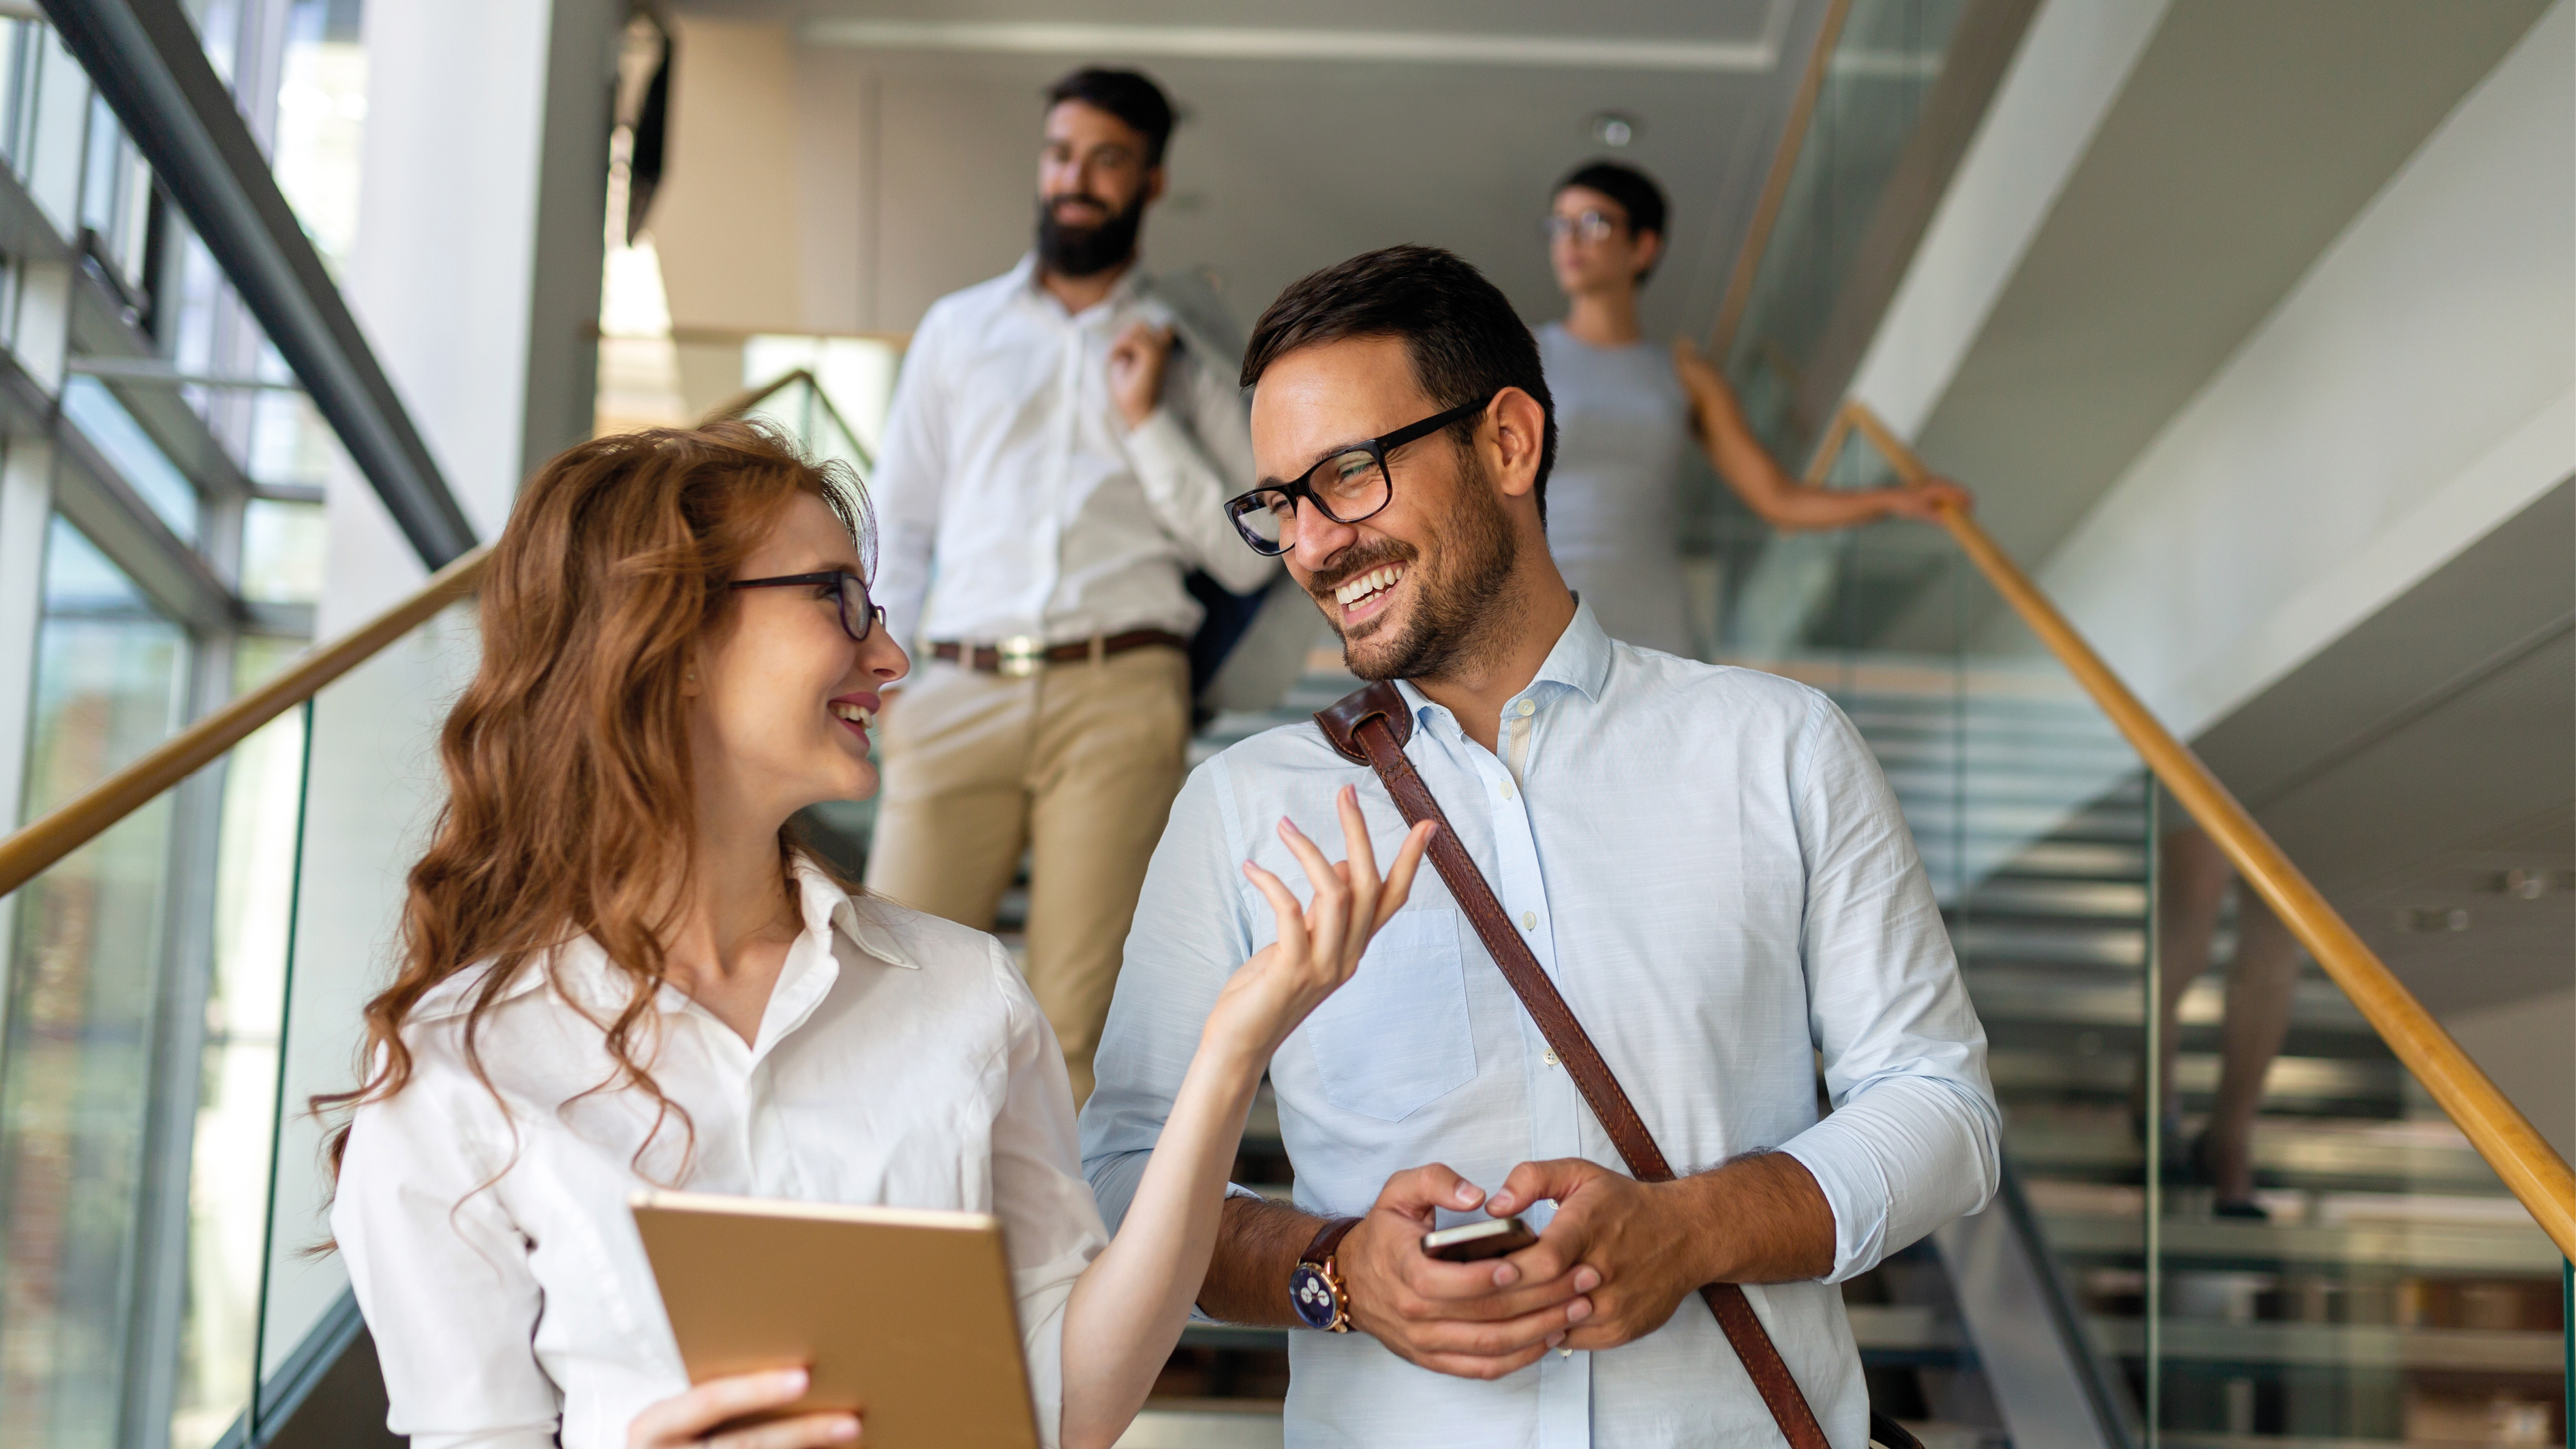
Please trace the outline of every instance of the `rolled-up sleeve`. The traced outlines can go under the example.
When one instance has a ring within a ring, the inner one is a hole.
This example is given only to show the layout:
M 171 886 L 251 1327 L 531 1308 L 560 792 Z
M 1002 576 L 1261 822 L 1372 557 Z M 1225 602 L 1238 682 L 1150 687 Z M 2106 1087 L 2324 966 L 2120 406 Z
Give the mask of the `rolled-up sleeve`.
M 1037 1421 L 1047 1447 L 1059 1442 L 1063 1386 L 1063 1338 L 1065 1314 L 1074 1283 L 1107 1243 L 1107 1232 L 1083 1176 L 1069 1078 L 1053 1033 L 998 940 L 991 942 L 991 965 L 1008 999 L 1008 1083 L 1000 1116 L 992 1128 L 994 1212 L 1003 1222 Z
M 1081 1116 L 1083 1167 L 1102 1212 L 1113 1227 L 1123 1217 L 1201 1037 L 1207 1017 L 1227 979 L 1253 950 L 1233 879 L 1235 864 L 1243 858 L 1230 815 L 1225 760 L 1220 756 L 1193 771 L 1176 800 L 1148 870 L 1127 942 L 1122 970 L 1095 1063 L 1095 1086 Z
M 1782 1147 L 1812 1172 L 1835 1214 L 1836 1250 L 1831 1282 L 1855 1276 L 1954 1217 L 1980 1209 L 1997 1187 L 2000 1121 L 1987 1071 L 1985 1035 L 1962 982 L 1940 913 L 1896 800 L 1857 730 L 1820 694 L 1797 749 L 1793 791 L 1808 886 L 1802 945 L 1812 1031 L 1833 1112 Z
M 530 1245 L 503 1205 L 494 1180 L 502 1164 L 481 1148 L 511 1140 L 498 1104 L 448 1073 L 421 1073 L 400 1094 L 360 1109 L 352 1126 L 329 1220 L 375 1346 L 390 1405 L 387 1426 L 419 1449 L 551 1449 L 557 1442 L 561 1397 L 535 1356 L 533 1340 L 544 1298 L 529 1262 Z

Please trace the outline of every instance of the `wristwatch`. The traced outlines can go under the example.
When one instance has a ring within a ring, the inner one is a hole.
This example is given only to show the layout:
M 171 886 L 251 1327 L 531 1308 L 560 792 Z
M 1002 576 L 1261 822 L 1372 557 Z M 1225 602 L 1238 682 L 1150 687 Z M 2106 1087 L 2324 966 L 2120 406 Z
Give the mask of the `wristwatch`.
M 1361 1221 L 1354 1216 L 1331 1220 L 1316 1235 L 1293 1270 L 1290 1281 L 1292 1304 L 1301 1321 L 1310 1328 L 1337 1333 L 1350 1332 L 1349 1296 L 1334 1257 L 1340 1241 Z

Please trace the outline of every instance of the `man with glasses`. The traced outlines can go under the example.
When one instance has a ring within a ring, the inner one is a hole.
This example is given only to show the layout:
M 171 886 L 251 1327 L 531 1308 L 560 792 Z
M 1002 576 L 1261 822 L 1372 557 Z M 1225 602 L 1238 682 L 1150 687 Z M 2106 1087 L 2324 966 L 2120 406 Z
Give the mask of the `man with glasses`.
M 1008 273 L 934 303 L 913 338 L 890 410 L 883 456 L 871 486 L 882 536 L 878 591 L 894 633 L 921 661 L 914 678 L 889 698 L 881 731 L 885 785 L 867 870 L 869 889 L 982 930 L 990 928 L 1025 850 L 1030 858 L 1026 972 L 1057 1035 L 1081 1101 L 1143 868 L 1183 773 L 1190 707 L 1186 641 L 1203 614 L 1183 580 L 1195 568 L 1239 594 L 1265 587 L 1276 565 L 1240 547 L 1220 504 L 1251 479 L 1248 435 L 1230 363 L 1175 344 L 1174 314 L 1134 264 L 1143 211 L 1161 194 L 1172 109 L 1155 83 L 1133 72 L 1082 69 L 1047 92 L 1034 250 Z
M 1987 1199 L 1998 1174 L 1998 1124 L 1978 1026 L 1904 820 L 1861 738 L 1825 695 L 1774 675 L 1702 664 L 1614 642 L 1564 583 L 1547 551 L 1543 510 L 1554 439 L 1549 385 L 1532 338 L 1495 287 L 1450 253 L 1407 246 L 1361 256 L 1292 285 L 1257 326 L 1245 364 L 1260 484 L 1226 505 L 1252 552 L 1280 555 L 1337 632 L 1356 675 L 1395 684 L 1407 734 L 1390 776 L 1428 790 L 1496 900 L 1466 917 L 1446 881 L 1425 876 L 1346 985 L 1285 1041 L 1270 1064 L 1295 1203 L 1230 1200 L 1198 1306 L 1217 1319 L 1323 1330 L 1292 1334 L 1287 1444 L 1616 1446 L 1780 1443 L 1770 1407 L 1694 1289 L 1735 1282 L 1832 1445 L 1858 1446 L 1868 1412 L 1861 1366 L 1834 1286 Z M 1388 850 L 1406 827 L 1380 778 L 1303 722 L 1244 740 L 1192 774 L 1150 867 L 1083 1123 L 1086 1173 L 1111 1220 L 1123 1214 L 1210 1007 L 1235 964 L 1273 939 L 1275 918 L 1243 882 L 1242 863 L 1285 864 L 1276 821 L 1316 813 L 1350 785 Z M 1681 1177 L 1657 1184 L 1624 1175 L 1604 1120 L 1485 944 L 1498 937 L 1553 984 Z M 1484 1262 L 1431 1258 L 1426 1232 L 1509 1214 L 1540 1230 L 1535 1244 Z M 1819 1121 L 1817 1071 L 1835 1110 Z

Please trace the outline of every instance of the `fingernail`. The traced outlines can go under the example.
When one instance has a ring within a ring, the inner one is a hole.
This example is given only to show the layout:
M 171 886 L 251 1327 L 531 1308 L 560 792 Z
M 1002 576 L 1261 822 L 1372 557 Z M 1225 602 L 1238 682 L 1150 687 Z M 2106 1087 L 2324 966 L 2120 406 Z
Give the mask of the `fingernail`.
M 1513 1265 L 1505 1264 L 1498 1267 L 1493 1274 L 1493 1281 L 1497 1287 L 1507 1287 L 1518 1281 L 1519 1276 L 1518 1271 Z
M 855 1441 L 859 1436 L 861 1425 L 857 1419 L 851 1418 L 834 1423 L 829 1430 L 829 1437 L 837 1441 Z
M 1513 1199 L 1509 1192 L 1505 1191 L 1495 1195 L 1488 1205 L 1489 1212 L 1496 1216 L 1506 1215 L 1510 1212 Z
M 1550 1334 L 1545 1341 L 1547 1346 L 1552 1348 L 1560 1346 L 1563 1342 L 1566 1335 L 1560 1331 Z
M 1569 1303 L 1566 1315 L 1569 1323 L 1578 1323 L 1590 1318 L 1592 1310 L 1588 1300 L 1578 1297 Z
M 1587 1266 L 1578 1269 L 1574 1279 L 1574 1286 L 1578 1292 L 1588 1292 L 1598 1287 L 1601 1281 L 1601 1276 L 1597 1271 Z
M 809 1371 L 801 1368 L 780 1371 L 776 1381 L 782 1392 L 801 1393 L 807 1386 L 810 1380 Z

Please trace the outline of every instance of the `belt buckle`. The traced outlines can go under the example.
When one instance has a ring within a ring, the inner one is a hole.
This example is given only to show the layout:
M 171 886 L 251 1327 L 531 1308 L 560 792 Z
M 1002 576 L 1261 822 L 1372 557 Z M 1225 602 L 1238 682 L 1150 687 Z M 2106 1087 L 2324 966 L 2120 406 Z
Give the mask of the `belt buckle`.
M 1043 667 L 1046 647 L 1041 639 L 1021 634 L 1004 639 L 996 645 L 997 673 L 1003 676 L 1016 678 L 1034 675 Z

